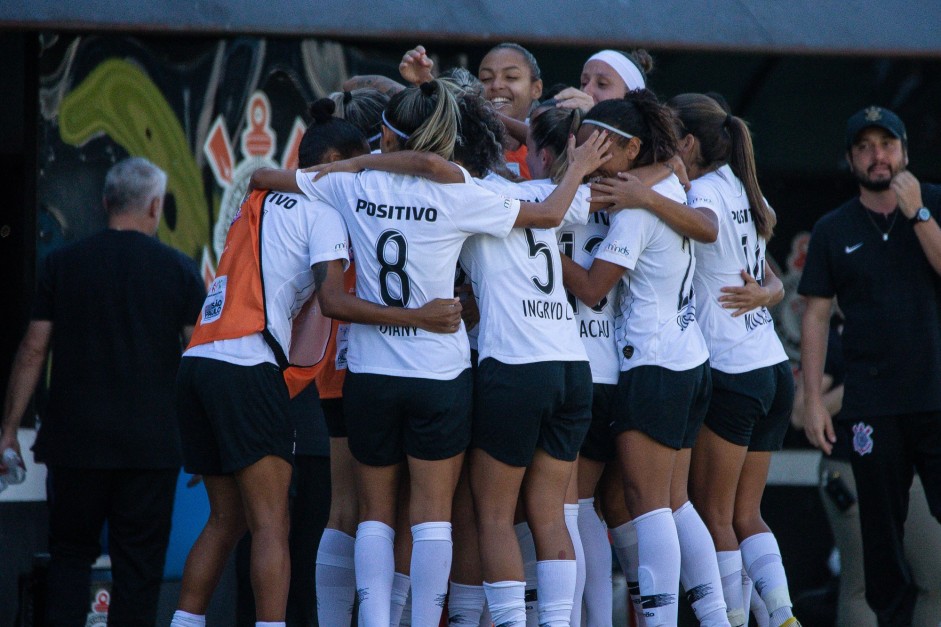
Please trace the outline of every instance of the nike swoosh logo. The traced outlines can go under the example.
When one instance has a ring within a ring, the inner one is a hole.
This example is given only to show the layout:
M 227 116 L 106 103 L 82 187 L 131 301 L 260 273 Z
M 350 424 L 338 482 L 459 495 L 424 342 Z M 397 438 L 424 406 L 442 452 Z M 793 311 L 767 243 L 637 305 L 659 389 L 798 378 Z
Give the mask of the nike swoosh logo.
M 845 248 L 845 252 L 846 254 L 850 254 L 860 248 L 864 244 L 861 242 L 857 244 L 852 246 L 846 246 Z

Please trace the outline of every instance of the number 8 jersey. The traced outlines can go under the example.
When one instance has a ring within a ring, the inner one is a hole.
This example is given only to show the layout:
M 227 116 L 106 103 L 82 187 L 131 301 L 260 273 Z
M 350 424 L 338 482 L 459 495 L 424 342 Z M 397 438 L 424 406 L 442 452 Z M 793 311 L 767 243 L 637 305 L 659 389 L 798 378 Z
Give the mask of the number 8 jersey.
M 454 294 L 454 271 L 463 242 L 471 235 L 481 233 L 506 238 L 515 223 L 520 207 L 519 201 L 479 188 L 465 172 L 466 184 L 437 184 L 421 178 L 376 171 L 366 171 L 356 174 L 332 173 L 314 182 L 313 175 L 297 171 L 297 184 L 310 197 L 324 201 L 338 210 L 345 219 L 357 257 L 357 295 L 365 300 L 390 306 L 417 308 L 436 298 L 452 298 Z M 354 325 L 350 329 L 348 364 L 350 372 L 450 380 L 470 366 L 468 339 L 462 322 L 455 334 L 435 334 L 414 327 Z

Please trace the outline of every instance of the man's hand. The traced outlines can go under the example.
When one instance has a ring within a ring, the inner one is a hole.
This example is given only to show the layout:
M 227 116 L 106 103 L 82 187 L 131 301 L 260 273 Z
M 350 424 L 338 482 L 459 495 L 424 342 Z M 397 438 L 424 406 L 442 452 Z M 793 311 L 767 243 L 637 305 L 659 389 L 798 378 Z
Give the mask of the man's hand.
M 923 201 L 919 181 L 911 172 L 904 170 L 895 175 L 890 184 L 891 189 L 895 192 L 900 210 L 909 219 L 913 218 L 917 210 L 923 206 Z
M 805 396 L 805 423 L 804 428 L 806 436 L 811 444 L 829 456 L 836 440 L 832 419 L 821 398 L 814 398 Z
M 17 429 L 10 429 L 8 434 L 6 430 L 0 438 L 0 455 L 9 448 L 12 448 L 22 458 L 20 447 L 17 438 Z M 0 457 L 0 474 L 4 474 L 10 470 L 3 462 L 2 457 Z
M 427 331 L 437 333 L 454 333 L 460 328 L 462 306 L 458 297 L 450 299 L 434 299 L 417 309 L 413 310 L 415 318 L 415 326 Z

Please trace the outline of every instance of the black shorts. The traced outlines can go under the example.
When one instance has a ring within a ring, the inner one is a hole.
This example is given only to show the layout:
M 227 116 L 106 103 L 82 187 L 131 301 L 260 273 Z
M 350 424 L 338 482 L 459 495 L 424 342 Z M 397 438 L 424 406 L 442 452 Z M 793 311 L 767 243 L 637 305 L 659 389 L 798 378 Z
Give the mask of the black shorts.
M 653 365 L 639 366 L 621 373 L 618 384 L 616 403 L 618 409 L 611 432 L 617 434 L 632 430 L 638 430 L 664 445 L 678 450 L 692 447 L 707 411 L 711 389 L 710 370 L 707 362 L 686 371 L 675 371 Z
M 530 464 L 537 446 L 559 461 L 575 461 L 590 424 L 592 393 L 590 368 L 587 361 L 555 361 L 508 365 L 492 358 L 487 358 L 479 363 L 476 379 L 472 446 L 482 449 L 499 461 L 513 466 L 524 467 Z
M 294 443 L 294 429 L 289 412 L 289 394 L 280 370 L 277 366 L 267 363 L 250 366 L 237 365 L 209 358 L 185 357 L 181 361 L 176 384 L 176 408 L 180 426 L 185 470 L 192 474 L 215 475 L 231 474 L 250 465 L 268 455 L 275 455 L 293 463 Z
M 789 362 L 785 361 L 778 364 L 738 374 L 732 374 L 712 370 L 712 397 L 705 420 L 709 429 L 724 439 L 739 446 L 747 446 L 750 451 L 763 452 L 781 450 L 794 402 L 794 382 Z
M 467 369 L 453 380 L 442 380 L 347 372 L 343 389 L 343 412 L 347 429 L 350 451 L 358 462 L 372 466 L 386 466 L 402 462 L 407 455 L 417 459 L 430 461 L 447 459 L 465 451 L 470 441 L 472 396 L 472 373 Z
M 321 407 L 324 414 L 328 432 L 330 438 L 347 438 L 348 434 L 344 417 L 343 408 L 343 400 L 341 396 L 340 398 L 320 399 Z
M 601 384 L 595 383 L 593 387 L 592 410 L 591 425 L 580 450 L 581 455 L 592 460 L 606 463 L 616 460 L 617 456 L 612 429 L 612 423 L 615 419 L 616 408 L 617 384 Z

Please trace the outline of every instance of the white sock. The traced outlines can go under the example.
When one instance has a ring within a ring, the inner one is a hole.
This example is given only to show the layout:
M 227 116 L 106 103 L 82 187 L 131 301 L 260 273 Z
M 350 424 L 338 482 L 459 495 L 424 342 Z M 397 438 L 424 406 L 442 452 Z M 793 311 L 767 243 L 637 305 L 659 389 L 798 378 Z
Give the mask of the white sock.
M 529 627 L 538 627 L 538 601 L 536 567 L 537 560 L 535 546 L 531 531 L 526 522 L 521 522 L 513 526 L 519 543 L 524 567 L 526 622 Z M 500 625 L 495 620 L 494 625 Z
M 613 593 L 612 588 L 612 554 L 606 526 L 594 509 L 594 498 L 579 500 L 579 511 L 578 526 L 584 552 L 586 572 L 583 599 L 585 614 L 585 624 L 589 627 L 612 624 Z
M 758 594 L 756 589 L 752 585 L 751 589 L 751 613 L 755 618 L 758 627 L 771 627 L 771 618 L 764 603 Z
M 415 625 L 438 625 L 448 592 L 448 581 L 452 560 L 452 527 L 450 522 L 426 522 L 412 526 L 413 547 L 411 558 L 411 576 L 413 581 L 412 604 L 412 620 Z
M 448 610 L 449 616 L 448 625 L 468 625 L 475 627 L 479 625 L 486 601 L 483 586 L 468 585 L 451 582 L 449 587 L 448 604 Z
M 206 616 L 193 614 L 180 610 L 176 610 L 171 620 L 170 627 L 205 627 L 206 623 Z
M 323 533 L 317 552 L 315 574 L 318 623 L 325 625 L 350 625 L 356 586 L 354 568 L 354 538 L 336 529 L 326 528 Z
M 755 596 L 755 592 L 753 582 L 749 577 L 747 572 L 743 564 L 743 568 L 741 572 L 742 576 L 742 580 L 741 584 L 742 588 L 742 595 L 745 615 L 748 616 L 751 609 L 751 599 Z
M 394 573 L 394 562 L 393 545 L 395 532 L 393 528 L 379 521 L 364 521 L 358 525 L 354 549 L 355 576 L 359 606 L 359 623 L 361 627 L 389 627 L 392 588 Z
M 742 560 L 740 550 L 717 552 L 717 561 L 723 589 L 723 594 L 727 608 L 727 616 L 732 627 L 742 627 L 746 625 L 748 616 L 744 608 L 742 581 Z
M 492 583 L 484 582 L 483 586 L 489 610 L 493 624 L 502 627 L 524 627 L 526 623 L 526 611 L 524 598 L 525 590 L 525 583 L 520 581 L 501 581 Z
M 773 534 L 766 532 L 747 537 L 740 545 L 744 567 L 754 584 L 770 615 L 772 624 L 779 625 L 792 616 L 788 585 L 778 544 Z
M 538 616 L 539 627 L 568 627 L 571 619 L 577 575 L 577 566 L 575 560 L 544 560 L 537 562 L 537 581 L 539 593 Z
M 570 627 L 581 627 L 581 619 L 583 595 L 586 581 L 586 571 L 585 554 L 582 542 L 578 523 L 579 513 L 579 504 L 564 504 L 564 519 L 574 548 L 576 568 L 576 579 L 573 597 L 573 605 L 570 620 Z
M 632 522 L 637 532 L 638 544 L 638 580 L 646 627 L 658 627 L 662 625 L 675 626 L 678 619 L 677 595 L 679 590 L 680 564 L 681 557 L 675 522 L 669 507 L 648 512 L 636 518 Z
M 680 580 L 701 627 L 729 627 L 722 587 L 713 540 L 707 528 L 691 502 L 687 501 L 673 513 L 681 554 L 681 567 Z
M 636 530 L 630 521 L 615 528 L 609 529 L 612 539 L 612 545 L 626 579 L 631 608 L 637 621 L 637 625 L 643 625 L 643 616 L 638 579 L 638 568 L 639 564 L 637 534 Z
M 401 623 L 404 610 L 409 598 L 409 593 L 411 586 L 411 580 L 409 576 L 401 573 L 394 573 L 390 597 L 390 627 L 399 627 Z

